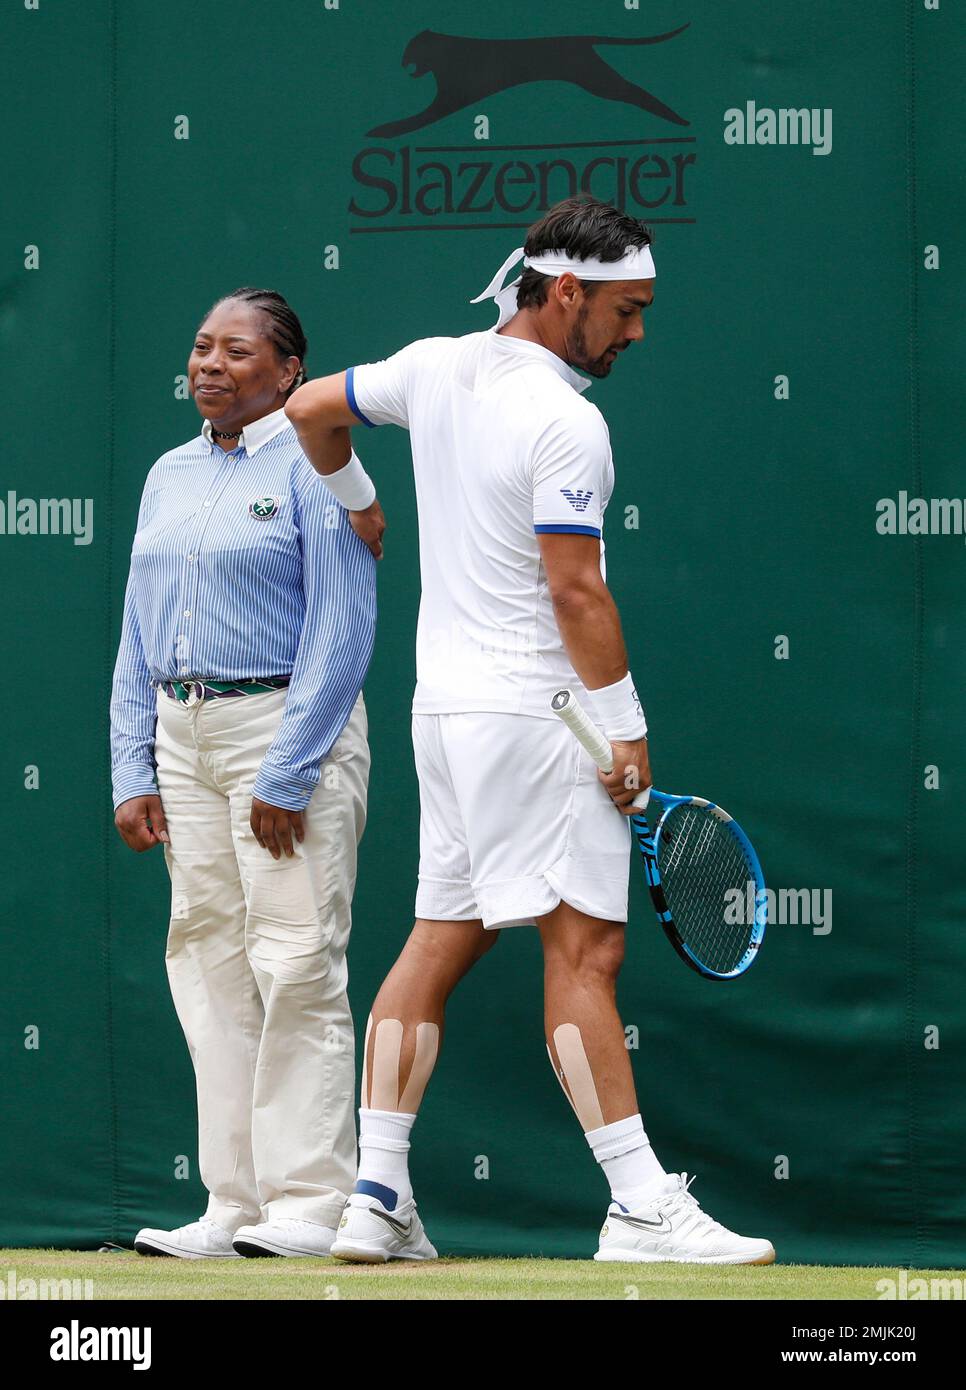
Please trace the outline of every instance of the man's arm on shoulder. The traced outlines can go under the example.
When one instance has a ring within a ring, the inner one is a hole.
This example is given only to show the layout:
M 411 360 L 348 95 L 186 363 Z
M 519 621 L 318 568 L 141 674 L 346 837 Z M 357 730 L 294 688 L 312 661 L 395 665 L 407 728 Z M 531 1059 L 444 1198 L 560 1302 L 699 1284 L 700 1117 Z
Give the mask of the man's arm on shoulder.
M 304 454 L 348 511 L 352 527 L 378 560 L 381 556 L 385 520 L 372 482 L 352 448 L 349 429 L 359 424 L 371 428 L 388 422 L 408 429 L 412 369 L 422 356 L 425 340 L 416 340 L 386 359 L 357 366 L 302 385 L 286 402 L 285 411 L 297 432 Z
M 371 427 L 392 423 L 408 429 L 412 375 L 433 340 L 416 340 L 384 359 L 353 366 L 344 371 L 308 382 L 292 394 L 285 406 L 286 414 L 295 427 L 304 451 L 316 470 L 324 476 L 330 476 L 345 466 L 350 457 L 349 428 L 360 425 Z
M 349 404 L 346 391 L 346 371 L 307 382 L 293 393 L 284 404 L 285 413 L 295 429 L 304 453 L 321 476 L 328 476 L 347 465 L 351 452 L 349 428 L 361 421 Z
M 386 526 L 385 518 L 373 484 L 351 446 L 350 427 L 363 421 L 351 404 L 351 369 L 328 376 L 308 382 L 293 393 L 285 403 L 285 413 L 295 428 L 303 453 L 337 498 L 346 507 L 352 528 L 378 561 L 383 555 L 383 536 Z

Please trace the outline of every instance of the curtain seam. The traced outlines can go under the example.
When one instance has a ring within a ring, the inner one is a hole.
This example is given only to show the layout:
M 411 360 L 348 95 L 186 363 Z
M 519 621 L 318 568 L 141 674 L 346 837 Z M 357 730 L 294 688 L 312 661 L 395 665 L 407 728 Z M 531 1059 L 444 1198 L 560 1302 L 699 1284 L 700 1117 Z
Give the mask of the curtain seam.
M 912 1267 L 922 1267 L 926 1242 L 920 1189 L 919 1072 L 922 1039 L 918 1027 L 918 966 L 917 943 L 918 921 L 918 819 L 921 767 L 921 743 L 924 588 L 922 537 L 913 537 L 911 702 L 908 793 L 905 842 L 905 872 L 906 1054 L 909 1194 L 913 1219 Z M 907 354 L 909 394 L 909 445 L 913 496 L 923 496 L 920 420 L 918 289 L 919 265 L 916 140 L 916 44 L 917 0 L 907 0 L 906 27 L 906 87 L 907 233 L 909 241 L 909 324 Z
M 115 461 L 116 320 L 115 299 L 117 228 L 117 19 L 116 0 L 108 0 L 108 217 L 107 282 L 108 344 L 106 407 L 106 484 L 103 514 L 105 518 L 105 576 L 106 598 L 104 606 L 106 618 L 105 648 L 108 653 L 112 650 L 114 604 L 113 600 L 112 525 Z M 113 994 L 113 887 L 111 871 L 112 827 L 106 812 L 102 810 L 105 913 L 102 941 L 105 971 L 107 1074 L 110 1166 L 110 1239 L 120 1243 L 120 1205 L 118 1151 L 118 1123 Z M 112 805 L 109 784 L 102 799 L 102 806 Z M 106 781 L 110 783 L 110 770 L 108 761 Z

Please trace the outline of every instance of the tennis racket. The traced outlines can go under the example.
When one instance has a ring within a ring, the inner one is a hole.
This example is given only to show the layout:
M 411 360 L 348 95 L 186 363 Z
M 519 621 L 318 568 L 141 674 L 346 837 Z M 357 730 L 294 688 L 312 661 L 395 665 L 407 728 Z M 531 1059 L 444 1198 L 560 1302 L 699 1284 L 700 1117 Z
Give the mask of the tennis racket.
M 767 921 L 767 894 L 757 854 L 741 827 L 723 808 L 698 796 L 671 796 L 651 788 L 640 793 L 632 803 L 636 810 L 628 818 L 642 855 L 647 883 L 657 918 L 679 957 L 707 980 L 732 980 L 746 972 L 759 954 Z M 609 773 L 613 766 L 611 744 L 568 688 L 554 694 L 551 706 L 602 770 Z M 652 831 L 646 812 L 649 807 L 655 811 L 656 826 Z

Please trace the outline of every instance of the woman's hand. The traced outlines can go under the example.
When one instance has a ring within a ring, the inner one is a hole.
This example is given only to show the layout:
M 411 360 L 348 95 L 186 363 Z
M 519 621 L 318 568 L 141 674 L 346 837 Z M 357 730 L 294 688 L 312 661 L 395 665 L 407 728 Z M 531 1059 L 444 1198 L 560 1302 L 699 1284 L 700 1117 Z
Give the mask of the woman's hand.
M 143 852 L 152 848 L 159 843 L 170 844 L 161 798 L 157 794 L 129 799 L 118 806 L 115 815 L 115 825 L 126 844 L 136 852 Z
M 383 556 L 382 536 L 386 528 L 385 517 L 377 498 L 365 510 L 348 512 L 350 523 L 353 529 L 368 547 L 377 560 Z
M 279 860 L 282 850 L 290 857 L 294 856 L 293 835 L 300 844 L 304 840 L 303 812 L 276 807 L 253 797 L 250 821 L 252 830 L 259 845 L 269 851 L 274 859 Z

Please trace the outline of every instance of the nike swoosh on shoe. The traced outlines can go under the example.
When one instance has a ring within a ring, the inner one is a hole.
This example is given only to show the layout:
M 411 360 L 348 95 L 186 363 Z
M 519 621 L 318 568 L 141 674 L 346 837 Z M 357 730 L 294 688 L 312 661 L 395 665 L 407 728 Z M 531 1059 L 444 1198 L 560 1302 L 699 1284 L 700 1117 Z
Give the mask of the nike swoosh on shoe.
M 672 1225 L 666 1216 L 662 1215 L 658 1221 L 651 1221 L 622 1214 L 612 1213 L 608 1215 L 608 1221 L 619 1221 L 632 1226 L 645 1229 L 654 1233 L 669 1233 L 672 1229 Z
M 382 1211 L 369 1207 L 369 1214 L 381 1220 L 391 1228 L 400 1238 L 407 1239 L 412 1233 L 412 1217 L 408 1222 L 404 1223 Z

